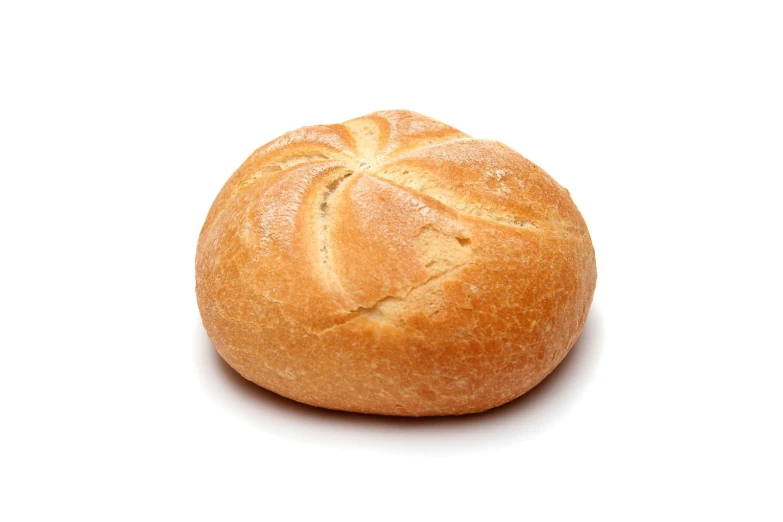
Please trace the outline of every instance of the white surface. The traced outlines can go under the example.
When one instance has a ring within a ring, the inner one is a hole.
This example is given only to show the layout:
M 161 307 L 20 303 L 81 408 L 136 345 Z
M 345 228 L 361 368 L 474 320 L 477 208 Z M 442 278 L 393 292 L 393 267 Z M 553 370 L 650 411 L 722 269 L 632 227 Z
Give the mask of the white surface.
M 755 3 L 555 4 L 530 10 L 487 1 L 438 9 L 422 2 L 307 6 L 282 1 L 254 7 L 146 4 L 6 2 L 0 8 L 0 299 L 2 323 L 0 378 L 0 520 L 333 520 L 577 520 L 781 520 L 781 397 L 781 179 L 783 175 L 782 20 L 773 3 Z M 254 149 L 284 132 L 308 124 L 331 123 L 386 108 L 409 108 L 442 120 L 475 136 L 499 139 L 520 151 L 569 188 L 593 234 L 599 270 L 598 287 L 585 335 L 561 367 L 529 396 L 485 415 L 454 419 L 396 420 L 326 412 L 290 403 L 241 381 L 219 361 L 201 327 L 193 291 L 195 242 L 210 203 L 226 179 Z

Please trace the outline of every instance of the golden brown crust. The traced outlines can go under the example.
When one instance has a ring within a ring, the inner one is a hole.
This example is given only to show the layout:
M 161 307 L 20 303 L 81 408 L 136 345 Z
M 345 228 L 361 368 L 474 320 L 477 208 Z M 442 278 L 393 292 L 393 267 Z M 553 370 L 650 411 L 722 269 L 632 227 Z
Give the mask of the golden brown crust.
M 442 123 L 408 111 L 383 111 L 337 125 L 307 127 L 286 134 L 255 151 L 228 181 L 213 204 L 199 238 L 196 265 L 196 291 L 203 322 L 220 355 L 244 377 L 268 389 L 298 401 L 326 408 L 391 415 L 452 415 L 482 411 L 510 401 L 536 385 L 564 358 L 584 327 L 596 281 L 595 259 L 589 233 L 568 192 L 538 167 L 501 143 L 474 139 Z

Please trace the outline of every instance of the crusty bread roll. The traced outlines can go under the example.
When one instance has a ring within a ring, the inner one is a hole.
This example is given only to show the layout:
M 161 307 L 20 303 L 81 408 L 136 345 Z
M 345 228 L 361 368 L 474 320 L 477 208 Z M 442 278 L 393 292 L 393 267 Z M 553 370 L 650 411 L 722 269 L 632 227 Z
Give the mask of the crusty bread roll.
M 568 192 L 537 166 L 500 142 L 475 139 L 438 121 L 407 111 L 383 111 L 340 124 L 306 127 L 286 134 L 255 151 L 226 183 L 210 210 L 199 239 L 196 263 L 196 290 L 203 323 L 219 354 L 246 379 L 286 397 L 318 407 L 376 414 L 413 416 L 452 415 L 483 411 L 505 403 L 529 391 L 558 365 L 578 338 L 589 311 L 596 280 L 595 255 L 588 230 Z

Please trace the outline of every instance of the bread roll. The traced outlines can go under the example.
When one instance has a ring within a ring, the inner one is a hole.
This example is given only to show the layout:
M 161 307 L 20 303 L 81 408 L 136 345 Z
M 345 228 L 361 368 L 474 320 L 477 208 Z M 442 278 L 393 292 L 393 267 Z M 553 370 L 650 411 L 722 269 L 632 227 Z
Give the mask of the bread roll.
M 513 400 L 535 386 L 559 364 L 576 341 L 586 321 L 597 279 L 594 252 L 588 230 L 568 192 L 537 166 L 500 142 L 473 138 L 445 124 L 409 111 L 381 111 L 340 124 L 307 127 L 288 133 L 256 150 L 227 182 L 211 207 L 199 238 L 196 262 L 196 291 L 203 324 L 221 357 L 245 378 L 280 395 L 318 407 L 375 414 L 413 416 L 454 415 L 483 411 Z

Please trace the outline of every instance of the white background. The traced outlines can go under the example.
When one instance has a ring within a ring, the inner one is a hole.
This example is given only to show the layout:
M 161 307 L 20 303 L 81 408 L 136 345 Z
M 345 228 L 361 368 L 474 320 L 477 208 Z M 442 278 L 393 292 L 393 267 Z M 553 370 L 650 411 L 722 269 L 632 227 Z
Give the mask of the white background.
M 0 8 L 0 424 L 0 518 L 4 520 L 503 520 L 781 520 L 783 514 L 781 283 L 781 178 L 783 174 L 783 19 L 772 2 L 556 3 L 533 8 L 483 1 L 467 5 L 394 2 L 360 4 L 256 2 L 255 6 L 95 2 L 4 2 Z M 196 238 L 210 204 L 225 180 L 257 146 L 302 125 L 339 122 L 374 110 L 410 108 L 475 135 L 505 142 L 538 164 L 569 189 L 593 233 L 599 273 L 595 302 L 583 337 L 560 368 L 528 396 L 487 414 L 453 419 L 388 419 L 322 411 L 291 403 L 242 381 L 219 360 L 201 326 L 193 290 Z

